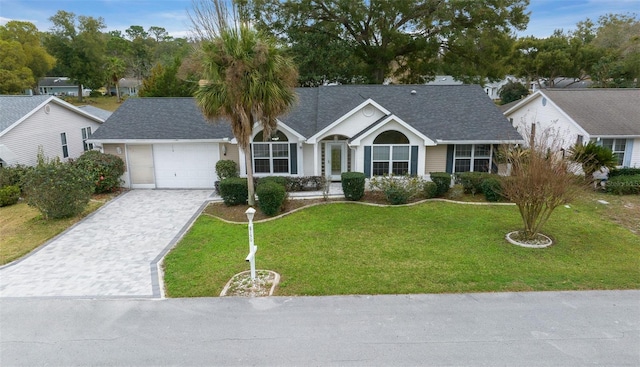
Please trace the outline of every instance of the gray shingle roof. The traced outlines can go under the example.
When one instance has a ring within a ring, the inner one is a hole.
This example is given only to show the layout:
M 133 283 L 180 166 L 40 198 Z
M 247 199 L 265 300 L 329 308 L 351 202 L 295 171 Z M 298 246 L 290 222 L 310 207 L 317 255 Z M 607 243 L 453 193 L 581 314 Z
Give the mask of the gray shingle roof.
M 70 79 L 65 77 L 44 77 L 39 80 L 38 85 L 41 87 L 76 87 L 79 85 Z
M 640 136 L 640 89 L 625 88 L 609 89 L 593 88 L 589 89 L 546 89 L 541 92 L 566 113 L 592 136 L 622 136 L 627 135 Z
M 85 105 L 81 106 L 76 106 L 80 109 L 86 112 L 103 120 L 103 121 L 109 118 L 113 112 L 99 108 L 89 105 Z
M 495 140 L 522 139 L 480 86 L 472 85 L 439 86 L 419 85 L 348 85 L 296 89 L 298 101 L 290 113 L 279 119 L 307 138 L 315 134 L 370 98 L 383 107 L 433 140 Z M 215 139 L 233 136 L 228 123 L 208 124 L 193 100 L 189 98 L 133 98 L 127 100 L 93 135 L 93 139 Z
M 126 100 L 107 120 L 103 125 L 92 134 L 92 139 L 100 140 L 105 139 L 144 139 L 155 140 L 178 139 L 221 139 L 226 137 L 232 139 L 233 135 L 229 124 L 224 122 L 214 123 L 208 123 L 197 106 L 193 98 L 168 98 L 131 98 Z
M 13 95 L 2 95 L 0 98 L 0 132 L 3 131 L 30 112 L 50 98 L 52 96 L 44 95 L 33 96 Z

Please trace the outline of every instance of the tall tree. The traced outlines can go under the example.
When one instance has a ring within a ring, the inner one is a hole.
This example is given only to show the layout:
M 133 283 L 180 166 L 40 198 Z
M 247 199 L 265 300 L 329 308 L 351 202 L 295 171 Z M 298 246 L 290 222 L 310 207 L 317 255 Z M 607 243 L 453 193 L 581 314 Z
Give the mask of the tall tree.
M 432 77 L 440 70 L 445 62 L 457 65 L 450 70 L 456 77 L 478 80 L 502 78 L 506 72 L 506 68 L 496 68 L 497 63 L 491 61 L 509 56 L 512 30 L 523 30 L 529 20 L 525 12 L 529 0 L 455 0 L 451 1 L 433 0 L 402 1 L 392 0 L 295 0 L 283 2 L 279 0 L 242 0 L 241 5 L 242 12 L 252 17 L 252 21 L 256 26 L 279 36 L 288 44 L 294 44 L 301 33 L 306 33 L 323 35 L 332 39 L 335 44 L 350 50 L 352 55 L 363 63 L 366 81 L 370 83 L 382 83 L 388 76 L 411 82 L 421 81 Z M 324 50 L 309 49 L 300 50 L 305 53 L 325 57 Z M 336 61 L 331 59 L 322 59 L 323 63 L 329 64 Z
M 34 83 L 33 73 L 27 66 L 27 57 L 20 43 L 12 40 L 8 41 L 0 39 L 0 94 L 21 94 Z
M 193 76 L 190 80 L 183 80 L 178 77 L 178 71 L 181 64 L 181 59 L 176 57 L 173 63 L 165 67 L 162 63 L 158 63 L 152 68 L 150 76 L 143 81 L 143 84 L 138 94 L 141 97 L 191 97 L 197 85 L 197 77 Z
M 0 26 L 0 40 L 13 41 L 19 42 L 25 55 L 24 64 L 31 72 L 31 77 L 21 76 L 22 82 L 30 80 L 32 84 L 28 86 L 33 90 L 37 92 L 37 83 L 40 78 L 46 75 L 47 72 L 52 69 L 55 63 L 55 58 L 48 53 L 42 45 L 40 34 L 34 24 L 28 22 L 16 21 L 9 21 L 4 26 Z
M 53 17 L 49 18 L 53 24 L 50 32 L 45 39 L 45 46 L 50 53 L 55 56 L 58 62 L 59 70 L 63 72 L 78 85 L 78 100 L 82 101 L 82 89 L 83 85 L 94 87 L 102 85 L 104 80 L 103 70 L 105 51 L 105 43 L 104 38 L 100 30 L 105 28 L 104 19 L 82 16 L 76 17 L 74 13 L 59 10 Z
M 205 81 L 195 93 L 196 100 L 204 115 L 209 119 L 225 118 L 229 120 L 235 137 L 245 156 L 247 175 L 249 205 L 255 205 L 252 162 L 250 146 L 254 123 L 260 123 L 266 140 L 277 127 L 277 117 L 287 112 L 296 99 L 294 88 L 297 78 L 296 69 L 291 59 L 284 57 L 274 41 L 252 28 L 246 23 L 239 20 L 237 16 L 231 17 L 223 0 L 204 0 L 199 3 L 194 3 L 194 15 L 192 19 L 196 30 L 202 38 L 200 52 L 202 59 Z

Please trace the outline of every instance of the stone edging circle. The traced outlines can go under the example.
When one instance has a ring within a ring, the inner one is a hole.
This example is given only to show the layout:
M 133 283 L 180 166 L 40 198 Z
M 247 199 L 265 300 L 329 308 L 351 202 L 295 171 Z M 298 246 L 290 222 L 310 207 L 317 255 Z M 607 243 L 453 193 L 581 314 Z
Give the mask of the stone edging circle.
M 514 245 L 515 245 L 528 248 L 545 248 L 553 244 L 553 240 L 549 237 L 541 233 L 538 233 L 538 235 L 544 237 L 547 241 L 547 243 L 538 245 L 524 243 L 513 239 L 511 237 L 512 234 L 516 234 L 520 231 L 513 231 L 508 233 L 507 233 L 505 237 L 508 242 Z
M 228 290 L 236 278 L 248 275 L 252 271 L 248 270 L 234 275 L 225 285 L 219 296 L 222 297 L 226 296 Z M 276 272 L 269 270 L 256 270 L 256 272 L 261 271 L 265 271 L 274 277 L 273 282 L 269 291 L 268 296 L 272 296 L 280 280 L 280 274 Z

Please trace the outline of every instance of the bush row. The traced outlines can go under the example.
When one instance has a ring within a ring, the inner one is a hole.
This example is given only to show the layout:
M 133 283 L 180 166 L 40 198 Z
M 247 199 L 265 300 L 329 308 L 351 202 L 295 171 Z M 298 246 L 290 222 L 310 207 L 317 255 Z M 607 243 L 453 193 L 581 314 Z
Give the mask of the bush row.
M 613 176 L 606 182 L 605 189 L 608 193 L 623 195 L 636 194 L 640 194 L 640 174 L 635 175 L 625 175 Z
M 17 188 L 17 196 L 24 195 L 27 203 L 40 211 L 45 219 L 54 219 L 77 215 L 84 210 L 92 194 L 112 191 L 119 187 L 121 183 L 120 177 L 124 172 L 124 162 L 117 156 L 94 151 L 87 151 L 75 161 L 62 162 L 58 159 L 47 160 L 42 153 L 38 153 L 38 164 L 33 167 L 19 165 L 12 167 L 4 167 L 0 169 L 0 185 L 2 206 L 14 204 L 18 201 L 15 197 Z
M 618 169 L 614 169 L 609 172 L 609 178 L 611 178 L 619 176 L 631 176 L 640 175 L 640 168 L 620 168 Z

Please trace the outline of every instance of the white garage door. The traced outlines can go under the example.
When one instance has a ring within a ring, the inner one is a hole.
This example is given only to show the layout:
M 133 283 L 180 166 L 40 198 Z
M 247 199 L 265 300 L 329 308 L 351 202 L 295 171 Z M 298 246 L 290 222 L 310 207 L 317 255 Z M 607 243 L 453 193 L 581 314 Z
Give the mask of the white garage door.
M 215 165 L 219 158 L 219 153 L 218 144 L 214 143 L 190 143 L 188 144 L 154 144 L 153 148 L 157 188 L 213 188 L 216 180 Z

